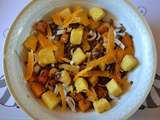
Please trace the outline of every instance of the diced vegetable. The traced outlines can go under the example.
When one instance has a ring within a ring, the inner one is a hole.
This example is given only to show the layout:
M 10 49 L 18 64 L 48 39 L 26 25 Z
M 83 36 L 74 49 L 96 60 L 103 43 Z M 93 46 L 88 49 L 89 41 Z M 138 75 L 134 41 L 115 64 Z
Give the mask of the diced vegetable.
M 118 83 L 113 79 L 107 83 L 106 86 L 109 92 L 109 94 L 113 95 L 114 96 L 120 96 L 118 95 L 122 94 L 122 90 L 120 86 L 119 87 Z
M 86 90 L 88 90 L 88 85 L 87 81 L 83 78 L 78 78 L 77 80 L 76 78 L 75 85 L 77 92 L 82 92 Z
M 32 49 L 29 53 L 28 51 L 28 59 L 26 69 L 25 75 L 25 79 L 28 80 L 32 77 L 32 75 L 34 68 L 34 59 L 33 52 Z
M 79 107 L 82 112 L 86 112 L 91 106 L 91 102 L 88 101 L 83 99 L 84 100 L 80 100 L 78 103 L 78 105 Z
M 61 80 L 64 84 L 69 85 L 71 82 L 71 78 L 68 72 L 64 70 L 61 72 Z
M 62 19 L 66 19 L 67 17 L 71 15 L 71 11 L 70 8 L 66 8 L 62 10 L 62 12 L 61 10 L 59 14 Z
M 42 100 L 49 109 L 53 109 L 54 108 L 59 104 L 60 100 L 60 98 L 55 95 L 52 91 L 48 91 L 44 93 L 43 93 L 41 97 L 42 99 Z
M 56 63 L 56 61 L 54 53 L 52 48 L 48 47 L 49 48 L 44 48 L 40 50 L 38 54 L 38 58 L 39 64 L 45 65 L 49 64 Z
M 104 23 L 100 25 L 97 29 L 97 31 L 101 34 L 106 33 L 104 32 L 108 32 L 110 26 L 109 23 Z
M 82 63 L 86 58 L 86 56 L 81 49 L 82 48 L 77 48 L 74 52 L 72 56 L 72 60 L 76 65 L 77 63 L 77 65 Z
M 57 12 L 58 13 L 54 13 L 52 16 L 53 22 L 57 25 L 62 26 L 63 24 L 63 22 L 59 13 Z
M 40 32 L 37 36 L 38 40 L 40 44 L 43 48 L 50 47 L 54 50 L 57 50 L 57 47 L 42 34 Z
M 70 42 L 74 45 L 80 45 L 82 41 L 83 33 L 83 28 L 76 28 L 78 29 L 73 29 L 71 32 Z
M 55 50 L 55 57 L 58 62 L 62 62 L 63 61 L 62 58 L 64 58 L 64 43 L 60 41 L 56 41 L 55 44 L 57 46 L 57 50 Z
M 32 82 L 31 85 L 31 89 L 33 93 L 36 97 L 41 97 L 42 93 L 43 95 L 44 90 L 45 90 L 43 85 L 37 82 Z
M 124 71 L 129 71 L 136 67 L 138 65 L 138 61 L 137 60 L 134 56 L 130 55 L 126 55 L 123 59 L 121 65 L 121 69 Z
M 89 82 L 93 85 L 91 86 L 95 86 L 96 85 L 98 81 L 98 77 L 93 76 L 89 78 Z
M 106 100 L 108 99 L 102 98 L 98 100 L 93 102 L 93 105 L 96 112 L 101 113 L 105 111 L 110 109 L 111 108 L 111 104 Z
M 89 14 L 93 19 L 94 21 L 98 21 L 104 18 L 105 14 L 104 10 L 102 8 L 96 7 L 94 7 L 89 10 Z
M 24 43 L 24 46 L 28 49 L 30 49 L 34 51 L 36 50 L 38 40 L 37 39 L 35 35 L 33 34 L 28 37 L 27 38 Z
M 93 102 L 97 100 L 98 98 L 96 93 L 94 89 L 95 88 L 90 88 L 92 89 L 87 91 L 88 100 Z
M 82 47 L 83 51 L 85 52 L 90 50 L 90 46 L 88 40 L 87 41 L 88 37 L 88 36 L 87 32 L 84 32 L 83 34 Z

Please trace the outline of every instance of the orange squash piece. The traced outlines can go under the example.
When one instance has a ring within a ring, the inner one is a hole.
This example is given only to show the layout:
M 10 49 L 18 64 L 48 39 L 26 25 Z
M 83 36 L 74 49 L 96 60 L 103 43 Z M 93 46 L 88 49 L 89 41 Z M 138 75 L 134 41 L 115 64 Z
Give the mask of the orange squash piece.
M 125 46 L 126 47 L 125 50 L 126 54 L 129 54 L 134 55 L 135 52 L 133 42 L 131 38 L 128 34 L 127 34 L 123 37 L 122 42 Z
M 58 12 L 56 14 L 55 12 L 52 16 L 52 18 L 55 24 L 61 26 L 63 25 L 63 22 Z
M 64 43 L 60 41 L 56 41 L 55 44 L 57 46 L 57 50 L 55 51 L 55 55 L 56 59 L 58 62 L 62 62 L 64 57 Z
M 28 60 L 26 68 L 25 77 L 26 80 L 29 80 L 32 76 L 34 63 L 34 58 L 33 51 L 32 49 L 29 53 L 28 51 Z
M 24 46 L 28 49 L 30 49 L 34 51 L 36 50 L 38 40 L 37 39 L 35 35 L 33 34 L 28 37 L 27 38 L 24 43 Z
M 102 34 L 106 32 L 108 32 L 110 26 L 109 23 L 105 23 L 101 24 L 97 29 L 97 33 L 98 31 L 101 35 Z
M 40 44 L 43 48 L 50 47 L 54 49 L 52 50 L 57 50 L 57 46 L 55 45 L 44 36 L 43 34 L 39 33 L 37 36 L 38 40 Z
M 40 96 L 41 98 L 41 96 L 45 90 L 43 86 L 44 85 L 39 84 L 41 83 L 36 82 L 32 82 L 30 85 L 32 91 L 35 96 L 39 98 Z
M 84 52 L 89 51 L 90 50 L 90 46 L 87 39 L 88 35 L 86 31 L 85 30 L 83 34 L 82 47 Z

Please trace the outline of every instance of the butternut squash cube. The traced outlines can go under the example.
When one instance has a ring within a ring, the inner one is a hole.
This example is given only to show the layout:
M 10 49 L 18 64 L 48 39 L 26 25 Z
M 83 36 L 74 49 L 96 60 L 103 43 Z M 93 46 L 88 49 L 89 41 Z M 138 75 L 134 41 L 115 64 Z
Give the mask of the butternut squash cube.
M 60 98 L 55 95 L 52 91 L 48 91 L 44 93 L 43 92 L 41 99 L 42 97 L 42 100 L 46 106 L 50 109 L 52 109 L 56 107 L 59 103 L 60 102 Z
M 123 59 L 121 63 L 121 69 L 124 71 L 129 71 L 136 67 L 138 64 L 138 62 L 136 58 L 132 55 L 126 55 Z
M 109 92 L 109 94 L 113 95 L 114 96 L 118 96 L 122 93 L 122 89 L 121 88 L 118 84 L 113 78 L 112 80 L 107 83 L 106 86 Z
M 33 34 L 29 36 L 24 43 L 24 46 L 28 49 L 32 49 L 34 52 L 36 49 L 38 40 L 34 34 Z
M 94 7 L 89 10 L 89 14 L 92 18 L 94 21 L 98 21 L 102 19 L 105 15 L 105 13 L 103 9 L 98 7 Z
M 76 78 L 75 85 L 76 89 L 78 93 L 83 91 L 88 90 L 88 85 L 87 81 L 83 78 L 78 78 L 77 80 Z
M 98 100 L 93 102 L 93 105 L 96 112 L 101 113 L 110 109 L 111 108 L 111 104 L 109 103 L 107 99 L 103 98 L 102 98 Z
M 49 64 L 56 63 L 56 61 L 54 53 L 52 48 L 48 47 L 46 48 L 44 48 L 40 50 L 38 54 L 38 58 L 39 64 L 45 65 Z
M 83 33 L 83 28 L 76 28 L 78 29 L 73 29 L 71 32 L 70 42 L 74 45 L 80 45 L 82 41 Z
M 77 63 L 77 65 L 82 63 L 86 58 L 86 56 L 82 50 L 80 49 L 82 48 L 77 48 L 74 52 L 72 56 L 72 60 L 76 65 Z

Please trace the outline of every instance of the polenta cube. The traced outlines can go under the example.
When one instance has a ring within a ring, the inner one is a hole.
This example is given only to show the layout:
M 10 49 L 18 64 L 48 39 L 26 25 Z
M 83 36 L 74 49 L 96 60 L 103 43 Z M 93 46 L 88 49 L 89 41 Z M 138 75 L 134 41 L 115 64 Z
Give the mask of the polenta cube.
M 103 98 L 102 98 L 98 100 L 93 102 L 93 105 L 96 112 L 101 113 L 105 111 L 110 109 L 111 108 L 111 104 L 109 103 L 107 99 Z
M 122 94 L 122 90 L 120 86 L 119 87 L 118 83 L 113 79 L 107 83 L 106 86 L 108 90 L 109 94 L 113 95 L 114 96 L 118 96 Z
M 138 62 L 136 58 L 132 55 L 126 55 L 123 59 L 121 63 L 121 69 L 124 71 L 129 71 L 136 67 L 138 64 Z
M 61 10 L 59 14 L 61 18 L 66 19 L 70 14 L 71 16 L 71 12 L 70 8 L 66 8 L 62 10 L 62 12 Z
M 60 98 L 55 95 L 52 91 L 48 91 L 44 93 L 43 93 L 41 97 L 41 98 L 44 103 L 49 109 L 53 109 L 54 108 L 59 104 L 60 100 Z
M 86 56 L 82 50 L 81 48 L 77 48 L 74 52 L 72 56 L 72 60 L 76 65 L 77 63 L 77 65 L 82 63 L 86 58 Z
M 45 65 L 49 64 L 56 63 L 56 61 L 54 53 L 52 49 L 53 48 L 48 47 L 46 48 L 44 48 L 40 50 L 38 54 L 38 58 L 39 64 Z
M 34 34 L 33 34 L 28 37 L 27 38 L 25 42 L 24 41 L 24 46 L 28 49 L 32 49 L 34 52 L 36 49 L 38 40 Z
M 65 85 L 69 85 L 71 82 L 71 78 L 68 72 L 64 70 L 61 72 L 61 80 Z
M 103 9 L 98 7 L 94 7 L 89 10 L 89 14 L 92 18 L 93 20 L 97 22 L 98 21 L 102 19 L 105 15 L 105 13 Z
M 80 45 L 82 41 L 83 33 L 83 28 L 76 28 L 78 29 L 74 29 L 71 31 L 71 35 L 70 40 L 71 44 L 76 45 Z
M 74 82 L 77 92 L 79 93 L 80 92 L 84 92 L 82 91 L 88 90 L 88 85 L 87 81 L 83 78 L 79 78 L 77 80 L 76 78 L 75 84 Z

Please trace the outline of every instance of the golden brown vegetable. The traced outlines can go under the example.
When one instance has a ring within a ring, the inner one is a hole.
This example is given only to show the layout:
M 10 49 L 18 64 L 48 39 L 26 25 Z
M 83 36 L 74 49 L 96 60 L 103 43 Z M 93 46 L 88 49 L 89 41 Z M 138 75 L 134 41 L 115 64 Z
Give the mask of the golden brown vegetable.
M 89 109 L 91 106 L 91 102 L 90 102 L 86 100 L 80 100 L 78 103 L 78 105 L 79 107 L 82 112 L 86 112 L 88 109 L 89 111 Z
M 35 51 L 36 49 L 38 40 L 37 39 L 35 35 L 33 34 L 28 37 L 27 38 L 24 43 L 24 46 L 28 49 Z

